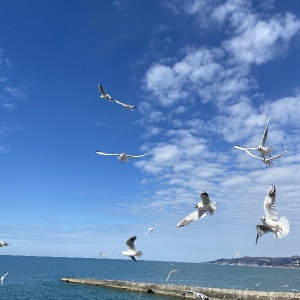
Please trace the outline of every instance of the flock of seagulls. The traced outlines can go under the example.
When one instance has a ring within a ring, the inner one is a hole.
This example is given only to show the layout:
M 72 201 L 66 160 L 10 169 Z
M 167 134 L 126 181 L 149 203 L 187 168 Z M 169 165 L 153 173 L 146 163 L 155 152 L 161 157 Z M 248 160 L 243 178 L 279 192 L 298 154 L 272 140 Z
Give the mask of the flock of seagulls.
M 276 203 L 276 187 L 271 184 L 264 201 L 264 206 L 265 216 L 261 217 L 262 224 L 256 225 L 257 233 L 255 244 L 261 236 L 269 232 L 274 232 L 274 237 L 280 239 L 284 237 L 289 233 L 290 225 L 286 217 L 277 218 Z M 235 148 L 244 151 L 249 155 L 264 162 L 268 166 L 273 165 L 272 161 L 281 157 L 288 151 L 287 149 L 280 154 L 274 157 L 272 155 L 273 146 L 266 147 L 266 143 L 268 135 L 269 117 L 261 141 L 258 147 L 247 147 L 236 145 L 234 145 Z M 181 220 L 177 225 L 177 227 L 183 227 L 188 225 L 197 220 L 204 218 L 207 214 L 212 215 L 214 214 L 217 208 L 215 201 L 211 201 L 207 192 L 203 191 L 200 195 L 201 201 L 193 207 L 198 210 L 191 213 Z M 126 240 L 127 250 L 119 253 L 130 258 L 137 263 L 136 257 L 140 257 L 143 255 L 142 251 L 137 251 L 134 243 L 138 236 L 135 235 Z M 96 151 L 96 154 L 107 156 L 114 156 L 118 158 L 121 163 L 125 163 L 132 158 L 140 158 L 146 156 L 147 153 L 140 155 L 131 155 L 124 153 L 114 154 Z M 115 99 L 114 101 L 111 96 L 104 90 L 103 86 L 99 84 L 98 87 L 101 93 L 99 97 L 118 104 L 131 111 L 138 106 L 125 104 Z M 188 293 L 192 293 L 196 299 L 208 300 L 209 298 L 205 295 L 201 293 L 193 291 L 188 291 Z M 111 254 L 114 252 L 103 253 L 98 250 L 96 250 L 102 258 Z M 153 230 L 157 223 L 155 223 L 144 233 L 146 235 Z M 6 242 L 0 240 L 0 247 L 4 247 L 10 245 Z M 166 281 L 167 283 L 172 273 L 180 271 L 175 269 L 168 274 Z M 3 284 L 4 278 L 9 274 L 7 273 L 0 277 L 1 286 Z M 251 150 L 255 150 L 259 152 L 259 156 L 252 153 Z M 239 256 L 240 251 L 236 251 L 236 256 Z M 254 284 L 259 288 L 259 283 Z
M 96 155 L 97 154 L 105 156 L 114 156 L 118 158 L 120 160 L 121 164 L 125 164 L 129 159 L 134 158 L 139 158 L 143 157 L 147 155 L 147 153 L 140 155 L 131 155 L 124 153 L 115 154 L 107 153 L 100 151 L 96 151 Z M 113 102 L 112 97 L 107 93 L 106 92 L 101 84 L 98 84 L 99 91 L 101 92 L 100 97 L 109 101 Z M 114 102 L 129 110 L 134 111 L 132 110 L 138 107 L 135 105 L 131 105 L 123 103 L 116 99 L 115 98 Z

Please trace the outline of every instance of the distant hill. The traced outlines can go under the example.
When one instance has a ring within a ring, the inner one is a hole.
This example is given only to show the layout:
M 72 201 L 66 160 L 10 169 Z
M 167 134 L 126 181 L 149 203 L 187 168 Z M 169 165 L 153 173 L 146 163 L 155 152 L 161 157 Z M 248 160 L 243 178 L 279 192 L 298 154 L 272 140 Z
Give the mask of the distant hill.
M 276 267 L 300 268 L 300 256 L 295 255 L 291 257 L 277 257 L 273 258 L 269 257 L 249 257 L 247 256 L 239 258 L 235 258 L 227 259 L 223 258 L 213 261 L 203 262 L 209 264 L 231 265 L 255 266 L 274 267 Z

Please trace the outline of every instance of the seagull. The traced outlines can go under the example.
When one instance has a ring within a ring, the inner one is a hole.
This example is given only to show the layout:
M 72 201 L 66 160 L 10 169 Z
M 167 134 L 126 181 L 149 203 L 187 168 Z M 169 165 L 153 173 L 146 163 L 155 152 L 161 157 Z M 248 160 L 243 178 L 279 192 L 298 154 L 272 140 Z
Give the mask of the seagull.
M 275 205 L 276 205 L 276 187 L 272 183 L 269 187 L 269 189 L 264 201 L 264 208 L 266 216 L 264 216 L 261 218 L 263 225 L 256 225 L 257 230 L 256 243 L 257 245 L 258 238 L 265 234 L 269 232 L 274 232 L 274 237 L 280 239 L 284 237 L 288 234 L 290 230 L 290 226 L 289 222 L 286 217 L 282 217 L 277 221 L 277 213 Z
M 209 300 L 209 297 L 204 294 L 203 294 L 199 292 L 192 291 L 188 291 L 188 293 L 193 293 L 194 297 L 198 299 L 207 300 Z
M 154 223 L 151 227 L 150 226 L 145 234 L 146 235 L 147 234 L 154 229 L 154 228 L 157 224 L 158 223 Z
M 136 262 L 135 256 L 141 257 L 142 255 L 142 251 L 137 251 L 135 250 L 134 241 L 135 241 L 137 237 L 135 236 L 131 236 L 126 242 L 126 244 L 128 247 L 127 251 L 122 251 L 121 254 L 127 256 L 131 258 Z
M 110 156 L 115 156 L 119 159 L 121 163 L 126 163 L 129 159 L 130 158 L 138 158 L 143 157 L 147 155 L 147 153 L 146 153 L 142 155 L 129 155 L 125 153 L 117 154 L 113 154 L 105 153 L 100 151 L 96 151 L 96 154 Z
M 0 247 L 8 246 L 9 244 L 9 243 L 2 241 L 0 241 Z
M 106 93 L 102 86 L 103 85 L 98 84 L 99 92 L 100 90 L 101 94 L 99 97 L 106 99 L 112 102 L 113 102 L 112 97 L 108 94 Z
M 277 159 L 284 155 L 288 150 L 287 148 L 283 153 L 282 153 L 274 157 L 267 158 L 263 157 L 260 157 L 253 154 L 250 150 L 246 149 L 245 148 L 245 152 L 249 154 L 251 156 L 258 159 L 262 160 L 266 165 L 266 167 L 269 166 L 273 165 L 274 163 L 271 161 Z
M 268 147 L 265 147 L 266 139 L 267 141 L 268 132 L 269 116 L 267 119 L 267 124 L 265 129 L 264 132 L 260 145 L 257 147 L 247 147 L 236 145 L 234 145 L 234 147 L 240 150 L 257 150 L 264 159 L 266 155 L 267 156 L 271 157 L 271 153 L 273 149 L 273 147 L 272 146 Z
M 258 283 L 254 283 L 254 285 L 258 288 L 260 285 L 259 281 Z
M 166 282 L 168 282 L 170 275 L 174 273 L 175 272 L 181 271 L 179 270 L 175 270 L 177 269 L 170 271 L 167 277 Z
M 205 191 L 200 194 L 200 198 L 202 199 L 199 203 L 194 206 L 194 208 L 198 208 L 196 209 L 198 210 L 193 212 L 183 219 L 177 224 L 177 227 L 187 226 L 188 225 L 194 221 L 195 221 L 204 217 L 208 214 L 213 215 L 216 209 L 216 203 L 215 201 L 211 202 L 209 198 L 209 196 Z
M 240 250 L 236 251 L 236 256 L 239 256 L 240 255 L 240 251 L 238 251 Z
M 1 287 L 3 284 L 4 279 L 8 274 L 8 272 L 6 273 L 1 277 L 0 276 Z
M 100 255 L 102 257 L 107 256 L 113 253 L 113 252 L 106 253 L 102 253 L 98 250 L 96 250 Z
M 115 102 L 120 105 L 127 109 L 131 110 L 132 112 L 134 108 L 137 108 L 137 106 L 125 104 L 121 102 L 116 99 L 115 98 Z

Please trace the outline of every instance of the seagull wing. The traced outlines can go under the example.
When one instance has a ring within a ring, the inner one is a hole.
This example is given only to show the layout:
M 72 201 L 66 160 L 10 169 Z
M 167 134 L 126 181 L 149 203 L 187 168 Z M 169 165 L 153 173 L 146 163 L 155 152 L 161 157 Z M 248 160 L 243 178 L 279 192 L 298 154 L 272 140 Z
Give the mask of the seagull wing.
M 121 102 L 116 99 L 115 100 L 116 103 L 121 105 L 124 106 L 125 104 Z
M 96 151 L 96 154 L 110 156 L 118 156 L 121 154 L 113 154 L 105 153 L 100 151 Z
M 107 94 L 103 88 L 102 85 L 98 84 L 99 91 L 104 95 L 108 95 Z
M 265 198 L 264 203 L 264 208 L 266 215 L 266 216 L 268 219 L 277 220 L 277 213 L 275 205 L 276 205 L 276 188 L 274 185 L 270 185 L 269 190 Z
M 134 241 L 135 241 L 137 237 L 135 236 L 130 237 L 126 242 L 126 246 L 127 245 L 129 250 L 131 250 L 135 251 Z
M 194 211 L 183 219 L 177 224 L 177 227 L 181 227 L 186 226 L 192 223 L 192 222 L 202 218 L 206 216 L 207 213 L 204 211 Z
M 262 145 L 264 148 L 267 139 L 268 133 L 268 126 L 269 122 L 269 118 L 268 116 L 267 123 L 262 139 L 261 143 L 261 147 Z
M 255 155 L 249 150 L 245 148 L 246 149 L 244 149 L 246 153 L 255 158 L 262 160 L 264 160 L 264 159 L 260 157 Z
M 147 153 L 146 153 L 142 155 L 127 155 L 126 153 L 126 157 L 131 158 L 138 158 L 143 157 L 147 155 Z
M 244 150 L 245 152 L 246 148 L 248 150 L 255 150 L 258 148 L 252 147 L 247 147 L 236 145 L 234 145 L 235 148 L 240 150 Z
M 269 161 L 277 159 L 284 155 L 288 150 L 287 148 L 284 152 L 274 157 L 269 158 L 266 160 L 271 160 Z
M 258 238 L 265 234 L 269 232 L 273 232 L 272 231 L 268 226 L 264 225 L 256 225 L 257 233 L 256 239 L 256 243 L 257 245 Z

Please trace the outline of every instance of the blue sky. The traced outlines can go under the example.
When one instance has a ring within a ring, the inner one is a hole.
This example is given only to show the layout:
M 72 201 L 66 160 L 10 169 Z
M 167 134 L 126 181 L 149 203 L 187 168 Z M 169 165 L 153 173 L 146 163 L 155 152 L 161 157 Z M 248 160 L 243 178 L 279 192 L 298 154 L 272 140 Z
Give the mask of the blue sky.
M 238 249 L 241 256 L 289 256 L 299 254 L 300 230 L 298 191 L 300 179 L 300 81 L 300 9 L 297 1 L 252 1 L 244 0 L 210 1 L 197 0 L 185 1 L 76 1 L 67 1 L 4 1 L 0 13 L 0 174 L 1 224 L 0 239 L 9 242 L 10 246 L 1 249 L 1 254 L 84 257 L 98 257 L 95 249 L 105 252 L 114 251 L 110 258 L 123 258 L 119 253 L 126 248 L 125 242 L 131 235 L 137 235 L 136 248 L 144 253 L 141 259 L 196 262 L 233 257 Z M 278 241 L 270 234 L 263 236 L 255 247 L 256 227 L 263 213 L 263 202 L 270 184 L 277 186 L 277 212 L 290 220 L 291 234 Z M 274 156 L 289 148 L 288 152 L 269 169 L 263 163 L 234 148 L 234 144 L 259 146 L 268 115 L 270 117 L 268 143 L 274 147 Z M 202 191 L 206 191 L 217 204 L 217 212 L 184 228 L 177 228 L 175 224 L 192 211 Z M 149 153 L 146 157 L 121 164 L 116 158 L 96 155 L 95 151 L 136 154 Z M 133 112 L 100 98 L 98 88 L 99 82 L 113 98 L 139 107 Z M 151 234 L 143 235 L 154 222 L 159 223 Z

